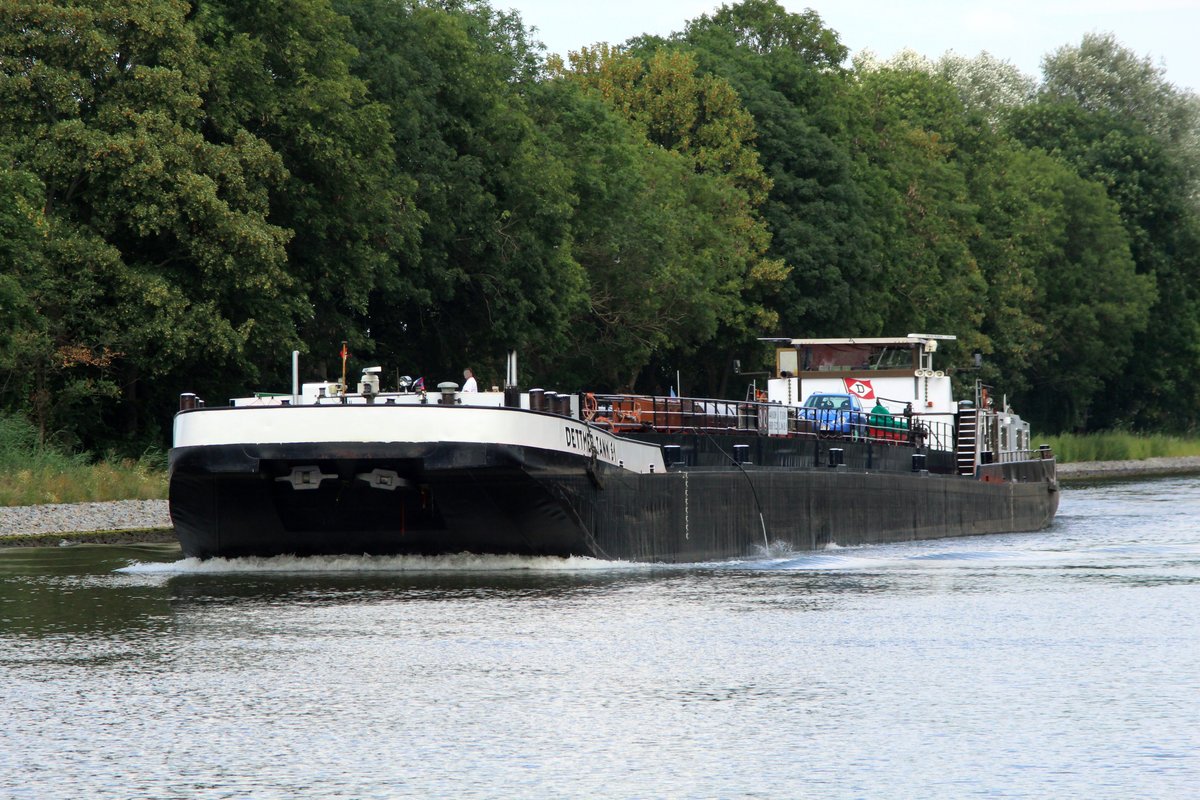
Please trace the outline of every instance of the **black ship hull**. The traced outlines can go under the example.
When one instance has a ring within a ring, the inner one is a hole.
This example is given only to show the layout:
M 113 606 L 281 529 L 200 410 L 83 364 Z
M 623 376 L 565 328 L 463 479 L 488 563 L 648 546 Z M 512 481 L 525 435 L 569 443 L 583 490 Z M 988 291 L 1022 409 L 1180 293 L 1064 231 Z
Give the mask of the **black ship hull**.
M 767 543 L 802 550 L 844 545 L 1037 530 L 1051 523 L 1059 503 L 1052 458 L 983 465 L 974 477 L 951 474 L 950 453 L 929 453 L 931 471 L 912 471 L 911 449 L 861 442 L 747 437 L 748 463 L 734 464 L 725 451 L 737 441 L 717 443 L 710 438 L 665 435 L 638 437 L 656 445 L 677 444 L 683 457 L 663 472 L 638 473 L 585 456 L 516 445 L 453 443 L 345 443 L 211 446 L 179 448 L 172 452 L 171 512 L 184 553 L 198 558 L 319 554 L 430 555 L 467 552 L 665 562 L 696 562 L 755 556 Z M 302 488 L 286 478 L 299 465 L 314 465 L 323 477 L 316 486 Z M 841 466 L 828 467 L 831 443 L 840 450 Z M 396 477 L 385 486 L 363 478 L 378 473 Z

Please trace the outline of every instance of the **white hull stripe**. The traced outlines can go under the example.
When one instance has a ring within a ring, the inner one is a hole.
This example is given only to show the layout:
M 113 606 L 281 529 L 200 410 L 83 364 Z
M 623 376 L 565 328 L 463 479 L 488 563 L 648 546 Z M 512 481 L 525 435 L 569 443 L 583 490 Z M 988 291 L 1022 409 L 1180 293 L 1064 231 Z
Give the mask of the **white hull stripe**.
M 329 406 L 261 407 L 204 409 L 177 414 L 174 425 L 174 447 L 190 447 L 214 445 L 356 442 L 371 443 L 422 443 L 453 442 L 521 446 L 591 457 L 638 473 L 665 471 L 660 447 L 617 437 L 576 420 L 562 416 L 503 408 L 419 406 Z

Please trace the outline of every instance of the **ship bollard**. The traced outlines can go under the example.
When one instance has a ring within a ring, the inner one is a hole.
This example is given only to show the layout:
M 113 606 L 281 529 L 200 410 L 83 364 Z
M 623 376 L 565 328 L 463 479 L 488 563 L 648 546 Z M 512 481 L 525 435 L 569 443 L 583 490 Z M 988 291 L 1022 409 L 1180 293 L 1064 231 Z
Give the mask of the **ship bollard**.
M 683 465 L 684 462 L 681 453 L 681 446 L 677 445 L 663 445 L 662 449 L 664 457 L 664 461 L 667 467 Z
M 836 468 L 844 465 L 844 450 L 841 448 L 830 448 L 828 452 L 829 467 Z
M 918 473 L 926 471 L 926 454 L 916 453 L 911 456 L 912 467 L 912 471 Z
M 531 388 L 528 393 L 529 401 L 529 409 L 533 411 L 545 411 L 545 393 L 543 389 L 537 388 Z
M 747 464 L 751 463 L 749 459 L 749 445 L 743 444 L 738 444 L 733 446 L 733 458 L 736 464 Z

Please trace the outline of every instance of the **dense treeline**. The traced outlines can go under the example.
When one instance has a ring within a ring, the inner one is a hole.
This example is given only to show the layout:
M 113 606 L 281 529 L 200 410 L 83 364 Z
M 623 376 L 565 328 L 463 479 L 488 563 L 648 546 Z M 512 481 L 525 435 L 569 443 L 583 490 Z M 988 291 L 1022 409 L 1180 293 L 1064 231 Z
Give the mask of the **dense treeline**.
M 0 6 L 0 409 L 25 414 L 45 433 L 90 448 L 161 445 L 180 390 L 217 398 L 288 385 L 289 351 L 303 350 L 306 375 L 335 377 L 340 340 L 348 339 L 355 361 L 445 380 L 470 363 L 485 383 L 499 382 L 507 349 L 519 350 L 524 380 L 559 388 L 665 390 L 679 369 L 688 394 L 739 394 L 731 360 L 765 366 L 770 352 L 757 337 L 956 333 L 961 340 L 949 355 L 961 366 L 984 353 L 983 379 L 998 384 L 1045 431 L 1111 428 L 1194 432 L 1200 403 L 1200 108 L 1195 95 L 1172 87 L 1162 70 L 1108 36 L 1090 35 L 1045 57 L 1040 82 L 989 56 L 848 63 L 848 52 L 815 13 L 791 14 L 773 0 L 749 0 L 688 22 L 671 38 L 646 37 L 548 59 L 520 18 L 468 0 L 180 0 L 41 2 L 11 0 Z

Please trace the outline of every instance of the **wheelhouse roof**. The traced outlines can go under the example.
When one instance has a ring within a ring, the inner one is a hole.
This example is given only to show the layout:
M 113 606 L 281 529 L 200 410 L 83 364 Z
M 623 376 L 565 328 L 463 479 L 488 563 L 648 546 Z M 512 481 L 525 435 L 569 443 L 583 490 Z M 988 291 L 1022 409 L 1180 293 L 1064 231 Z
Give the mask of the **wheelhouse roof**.
M 900 345 L 914 346 L 933 340 L 951 341 L 956 340 L 957 336 L 951 335 L 929 334 L 909 334 L 905 337 L 860 337 L 838 338 L 794 338 L 782 337 L 760 338 L 760 341 L 774 342 L 781 344 L 789 344 L 794 347 L 817 345 Z

